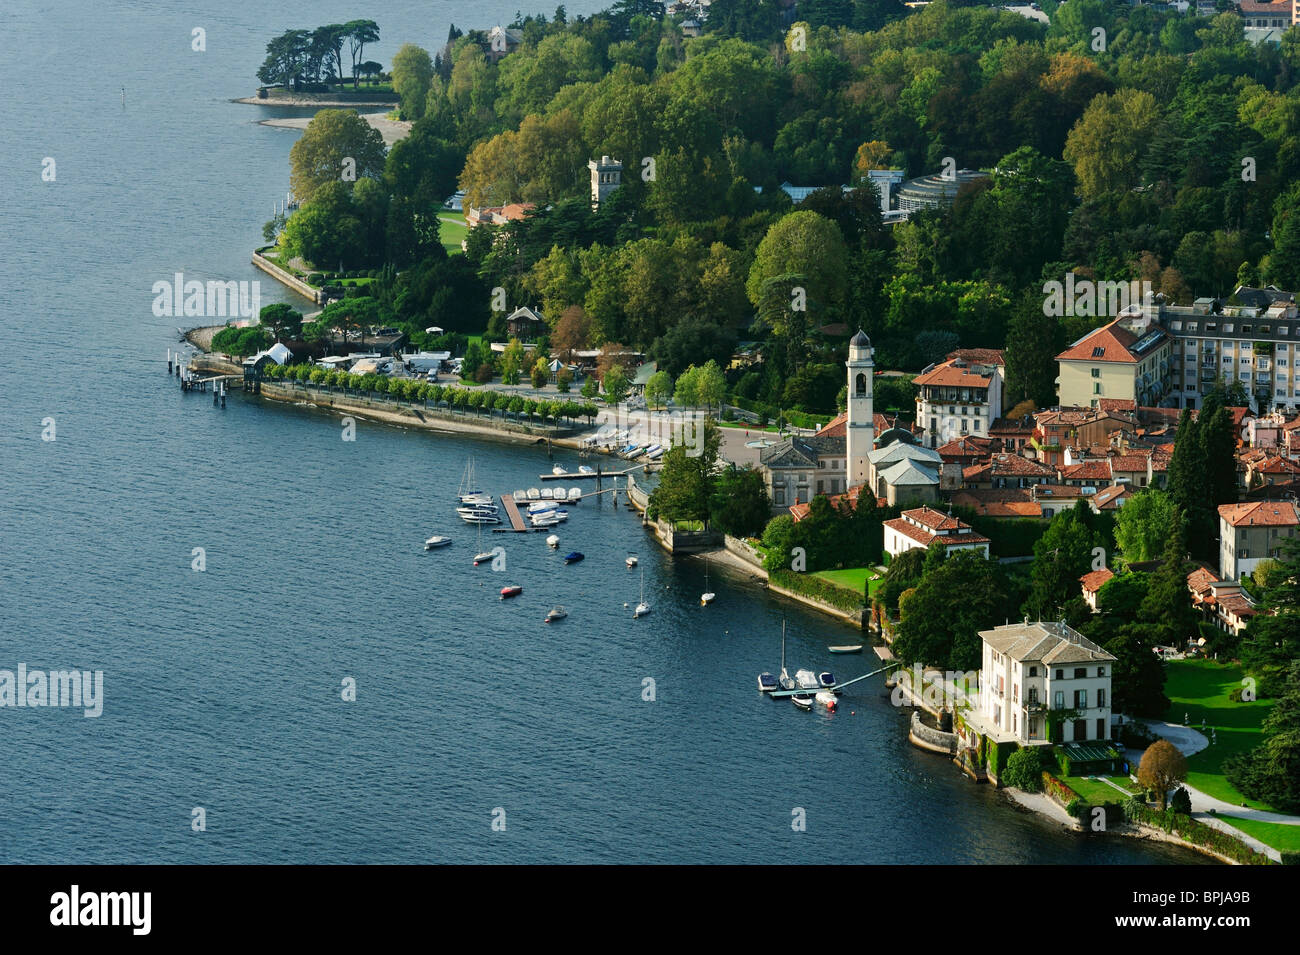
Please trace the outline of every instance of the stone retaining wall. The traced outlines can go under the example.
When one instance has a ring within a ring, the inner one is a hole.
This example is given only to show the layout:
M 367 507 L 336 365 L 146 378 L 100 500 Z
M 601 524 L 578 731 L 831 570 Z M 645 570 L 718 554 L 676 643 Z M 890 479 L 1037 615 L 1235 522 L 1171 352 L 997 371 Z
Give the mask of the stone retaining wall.
M 318 305 L 322 304 L 322 290 L 316 289 L 279 266 L 273 261 L 255 251 L 252 258 L 253 264 L 299 294 Z

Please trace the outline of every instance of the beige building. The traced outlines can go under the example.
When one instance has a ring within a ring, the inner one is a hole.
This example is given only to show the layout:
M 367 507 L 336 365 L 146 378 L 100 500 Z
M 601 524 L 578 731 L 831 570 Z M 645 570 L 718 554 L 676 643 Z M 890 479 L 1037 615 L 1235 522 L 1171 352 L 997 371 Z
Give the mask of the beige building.
M 1086 335 L 1057 356 L 1058 367 L 1057 392 L 1060 405 L 1084 408 L 1097 408 L 1103 399 L 1133 401 L 1142 406 L 1156 406 L 1169 387 L 1172 340 L 1167 332 L 1139 308 Z
M 968 525 L 958 519 L 929 507 L 922 507 L 902 512 L 901 518 L 884 521 L 884 550 L 892 557 L 910 549 L 926 549 L 934 541 L 941 541 L 949 552 L 962 549 L 978 550 L 985 558 L 989 556 L 989 539 L 977 533 Z

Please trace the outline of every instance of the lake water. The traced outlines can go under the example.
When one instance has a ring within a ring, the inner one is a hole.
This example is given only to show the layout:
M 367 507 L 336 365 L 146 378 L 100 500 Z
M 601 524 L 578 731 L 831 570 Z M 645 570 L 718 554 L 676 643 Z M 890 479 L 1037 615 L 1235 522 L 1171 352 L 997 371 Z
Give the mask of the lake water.
M 355 442 L 345 442 L 336 416 L 234 396 L 223 412 L 205 395 L 183 395 L 163 364 L 183 321 L 153 316 L 151 284 L 163 278 L 262 280 L 262 301 L 298 301 L 247 264 L 274 201 L 286 193 L 292 132 L 259 126 L 260 108 L 228 102 L 252 92 L 265 43 L 275 32 L 368 14 L 340 1 L 276 5 L 274 17 L 192 5 L 113 2 L 48 5 L 9 5 L 10 90 L 3 101 L 4 227 L 0 234 L 5 370 L 0 380 L 0 668 L 103 670 L 105 705 L 97 720 L 71 709 L 0 709 L 6 764 L 0 776 L 0 862 L 753 862 L 782 859 L 901 863 L 1196 862 L 1200 857 L 1167 847 L 1065 833 L 905 742 L 907 714 L 890 707 L 877 677 L 853 688 L 834 717 L 759 697 L 754 675 L 778 666 L 782 619 L 789 621 L 789 662 L 856 676 L 874 658 L 829 658 L 825 646 L 854 639 L 853 630 L 770 597 L 741 574 L 712 567 L 716 604 L 702 609 L 703 564 L 662 554 L 628 511 L 582 505 L 562 529 L 558 554 L 539 535 L 484 535 L 507 549 L 505 572 L 469 565 L 478 541 L 450 510 L 466 459 L 473 454 L 482 486 L 497 493 L 534 485 L 551 463 L 541 449 L 360 424 Z M 366 54 L 387 63 L 401 41 L 437 47 L 449 24 L 487 27 L 514 14 L 515 3 L 385 3 L 382 41 Z M 641 579 L 622 562 L 639 552 L 652 615 L 632 621 Z M 455 536 L 452 547 L 425 554 L 420 542 L 439 530 Z M 568 620 L 547 627 L 541 617 L 556 602 L 570 609 Z M 524 584 L 520 599 L 498 600 L 503 582 Z M 190 50 L 192 28 L 205 28 L 207 52 Z M 560 553 L 584 550 L 586 562 L 563 567 Z M 206 832 L 191 831 L 194 807 L 206 810 Z M 56 160 L 55 182 L 40 180 L 44 157 Z M 791 830 L 794 810 L 806 811 L 807 832 Z M 204 548 L 206 570 L 192 570 L 194 548 Z M 505 810 L 506 831 L 492 831 L 495 809 Z M 357 685 L 355 702 L 340 697 L 346 679 Z

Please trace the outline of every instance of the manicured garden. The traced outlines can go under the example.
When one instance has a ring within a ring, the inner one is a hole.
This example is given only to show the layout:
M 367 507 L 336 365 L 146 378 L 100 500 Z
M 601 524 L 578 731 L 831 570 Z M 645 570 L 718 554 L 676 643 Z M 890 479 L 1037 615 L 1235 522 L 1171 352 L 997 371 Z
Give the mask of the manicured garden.
M 870 592 L 872 596 L 883 582 L 883 578 L 878 577 L 875 568 L 862 567 L 833 570 L 817 571 L 813 576 L 819 577 L 836 586 L 854 591 L 860 595 L 865 587 L 870 579 Z
M 1129 795 L 1137 795 L 1142 791 L 1125 776 L 1112 776 L 1107 778 L 1124 789 L 1122 793 L 1101 778 L 1078 777 L 1072 776 L 1064 780 L 1070 788 L 1090 804 L 1099 805 L 1109 802 L 1121 802 Z
M 440 241 L 449 255 L 459 254 L 462 252 L 461 243 L 468 236 L 469 227 L 459 215 L 454 213 L 439 214 L 438 221 Z
M 1219 818 L 1248 835 L 1279 851 L 1300 851 L 1300 825 L 1290 825 L 1250 820 L 1219 813 Z
M 1233 690 L 1241 689 L 1245 673 L 1240 666 L 1205 660 L 1176 660 L 1168 662 L 1165 691 L 1172 703 L 1165 720 L 1181 725 L 1186 715 L 1188 725 L 1199 731 L 1202 719 L 1216 731 L 1217 740 L 1204 750 L 1188 757 L 1188 784 L 1210 796 L 1238 805 L 1244 803 L 1253 808 L 1272 809 L 1268 805 L 1242 796 L 1223 776 L 1222 765 L 1227 758 L 1254 748 L 1262 741 L 1261 723 L 1273 704 L 1271 700 L 1235 701 L 1229 698 Z

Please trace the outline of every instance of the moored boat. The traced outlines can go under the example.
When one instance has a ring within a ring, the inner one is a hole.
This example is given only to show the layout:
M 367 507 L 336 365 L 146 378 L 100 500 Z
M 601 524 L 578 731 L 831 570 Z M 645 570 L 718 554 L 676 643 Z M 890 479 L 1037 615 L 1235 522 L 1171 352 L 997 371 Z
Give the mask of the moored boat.
M 833 674 L 829 671 L 822 671 L 816 676 L 821 687 L 825 689 L 834 689 L 836 682 Z
M 770 673 L 765 672 L 758 675 L 758 687 L 760 691 L 766 693 L 774 691 L 780 687 L 776 677 Z
M 501 599 L 517 596 L 522 593 L 523 589 L 521 585 L 509 585 L 502 588 L 500 592 Z
M 810 694 L 804 693 L 792 695 L 790 698 L 796 707 L 805 710 L 811 710 L 813 702 L 813 698 Z
M 833 711 L 837 708 L 838 702 L 834 693 L 829 690 L 822 690 L 815 694 L 814 698 L 817 703 L 823 705 L 828 711 Z
M 584 553 L 573 551 L 566 555 L 563 559 L 566 564 L 574 563 L 582 561 L 585 557 Z
M 424 545 L 424 550 L 429 550 L 449 545 L 451 542 L 451 538 L 443 535 L 434 535 L 427 539 Z
M 568 612 L 561 606 L 557 605 L 548 612 L 544 618 L 544 622 L 549 623 L 565 618 Z
M 863 649 L 863 645 L 858 644 L 856 645 L 847 645 L 829 646 L 827 651 L 833 654 L 851 654 L 860 653 Z
M 625 560 L 625 564 L 630 569 L 637 567 L 638 563 L 638 557 L 635 555 L 629 555 Z

